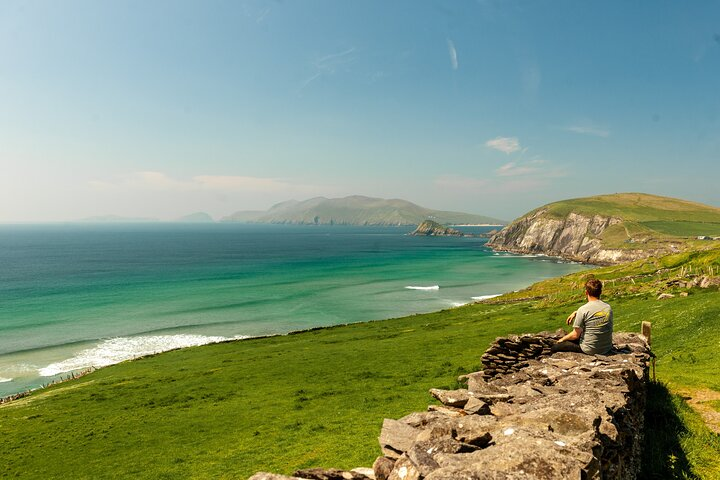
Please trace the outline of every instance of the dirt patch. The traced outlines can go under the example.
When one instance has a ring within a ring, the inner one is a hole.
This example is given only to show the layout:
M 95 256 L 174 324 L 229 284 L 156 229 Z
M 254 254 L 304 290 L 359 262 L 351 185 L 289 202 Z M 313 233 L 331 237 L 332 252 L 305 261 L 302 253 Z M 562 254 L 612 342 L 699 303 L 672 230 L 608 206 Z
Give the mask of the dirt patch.
M 678 390 L 678 392 L 695 411 L 699 413 L 708 427 L 714 432 L 720 434 L 720 412 L 713 407 L 711 402 L 716 401 L 720 401 L 720 392 L 708 389 L 700 389 L 698 390 Z

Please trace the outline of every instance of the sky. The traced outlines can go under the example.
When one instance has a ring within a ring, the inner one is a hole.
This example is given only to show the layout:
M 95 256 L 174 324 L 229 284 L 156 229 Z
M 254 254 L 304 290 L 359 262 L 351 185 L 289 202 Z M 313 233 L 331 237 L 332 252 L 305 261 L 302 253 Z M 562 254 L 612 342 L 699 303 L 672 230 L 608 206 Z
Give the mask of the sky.
M 393 1 L 304 0 L 300 1 L 162 1 L 4 1 L 0 3 L 0 222 L 68 221 L 101 215 L 171 219 L 200 210 L 219 218 L 239 210 L 263 210 L 282 200 L 359 195 L 406 199 L 426 207 L 482 214 L 509 220 L 543 204 L 562 199 L 617 192 L 647 192 L 720 206 L 720 3 L 715 1 L 579 1 L 575 0 Z

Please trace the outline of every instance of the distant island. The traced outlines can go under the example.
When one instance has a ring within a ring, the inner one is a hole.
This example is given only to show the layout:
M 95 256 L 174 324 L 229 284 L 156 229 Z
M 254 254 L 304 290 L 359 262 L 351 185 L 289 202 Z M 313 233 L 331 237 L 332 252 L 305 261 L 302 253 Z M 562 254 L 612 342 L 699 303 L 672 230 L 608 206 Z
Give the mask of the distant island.
M 432 220 L 425 220 L 409 235 L 416 236 L 464 236 L 464 233 L 456 229 L 444 226 Z
M 291 200 L 277 204 L 266 211 L 240 211 L 221 219 L 222 222 L 234 222 L 317 225 L 366 225 L 389 226 L 418 225 L 427 220 L 432 220 L 440 224 L 453 225 L 504 225 L 508 222 L 487 216 L 458 212 L 434 210 L 422 207 L 406 200 L 396 199 L 384 199 L 361 196 L 347 196 L 349 197 L 329 199 L 324 197 L 317 197 L 302 201 Z
M 208 214 L 204 212 L 197 212 L 187 215 L 181 217 L 176 220 L 177 222 L 188 223 L 211 223 L 215 220 Z

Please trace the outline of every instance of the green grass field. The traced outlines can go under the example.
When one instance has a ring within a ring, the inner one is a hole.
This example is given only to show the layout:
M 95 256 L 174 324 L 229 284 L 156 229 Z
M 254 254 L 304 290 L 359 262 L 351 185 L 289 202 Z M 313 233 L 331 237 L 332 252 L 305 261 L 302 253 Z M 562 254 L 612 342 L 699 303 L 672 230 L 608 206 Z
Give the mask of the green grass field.
M 9 478 L 245 478 L 260 469 L 290 474 L 294 469 L 315 466 L 353 467 L 370 465 L 379 453 L 377 439 L 383 417 L 397 418 L 412 411 L 423 410 L 432 401 L 426 390 L 432 387 L 455 388 L 457 375 L 480 369 L 479 356 L 496 336 L 553 329 L 563 326 L 567 313 L 583 303 L 581 284 L 590 272 L 549 280 L 490 304 L 473 305 L 429 314 L 310 331 L 297 334 L 219 344 L 175 351 L 105 368 L 75 381 L 62 383 L 0 408 L 0 475 Z M 653 321 L 653 348 L 657 356 L 657 376 L 662 383 L 651 387 L 644 478 L 720 478 L 720 441 L 672 390 L 706 388 L 720 391 L 720 349 L 720 292 L 716 289 L 682 289 L 690 295 L 661 301 L 654 300 L 660 285 L 681 272 L 705 272 L 720 266 L 720 249 L 598 269 L 593 274 L 606 280 L 608 301 L 614 306 L 617 330 L 638 331 L 642 321 Z M 506 298 L 542 297 L 518 303 L 502 303 Z

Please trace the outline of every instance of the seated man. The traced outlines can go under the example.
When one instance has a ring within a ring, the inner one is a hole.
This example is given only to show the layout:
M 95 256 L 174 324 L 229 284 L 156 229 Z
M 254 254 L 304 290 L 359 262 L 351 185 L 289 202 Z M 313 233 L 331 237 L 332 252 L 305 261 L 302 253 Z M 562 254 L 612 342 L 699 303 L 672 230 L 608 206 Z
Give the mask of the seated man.
M 585 289 L 587 303 L 571 314 L 566 320 L 567 324 L 573 323 L 573 331 L 563 337 L 551 348 L 553 352 L 562 351 L 570 351 L 588 354 L 608 354 L 612 347 L 613 319 L 612 308 L 606 303 L 600 300 L 602 289 L 602 283 L 596 279 L 591 279 L 586 282 Z

